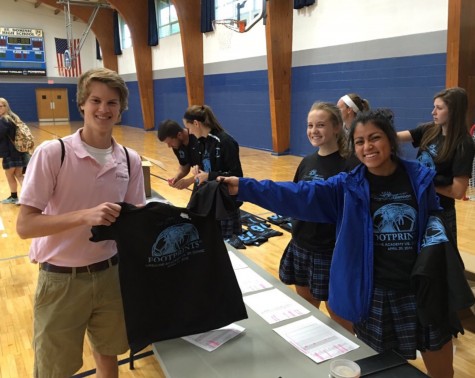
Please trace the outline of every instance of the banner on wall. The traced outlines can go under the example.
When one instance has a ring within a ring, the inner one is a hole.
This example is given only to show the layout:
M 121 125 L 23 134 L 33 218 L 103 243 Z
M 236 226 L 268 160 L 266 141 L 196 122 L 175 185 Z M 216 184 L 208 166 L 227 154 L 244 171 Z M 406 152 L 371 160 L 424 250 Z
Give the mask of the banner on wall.
M 71 42 L 72 44 L 70 52 L 68 49 L 68 43 L 67 39 L 59 38 L 55 38 L 55 44 L 57 61 L 57 65 L 59 76 L 68 77 L 76 77 L 80 76 L 82 72 L 80 55 L 78 52 L 76 59 L 73 59 L 71 52 L 72 51 L 79 51 L 80 39 L 73 39 Z
M 0 75 L 46 76 L 46 66 L 43 33 L 42 29 L 37 29 L 10 27 L 0 27 Z

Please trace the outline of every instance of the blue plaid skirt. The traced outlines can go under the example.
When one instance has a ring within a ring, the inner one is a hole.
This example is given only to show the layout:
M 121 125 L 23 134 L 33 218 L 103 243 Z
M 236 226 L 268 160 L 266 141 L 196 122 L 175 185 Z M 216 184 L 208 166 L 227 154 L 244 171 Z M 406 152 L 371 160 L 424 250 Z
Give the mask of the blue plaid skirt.
M 368 345 L 380 353 L 389 350 L 394 350 L 407 359 L 416 359 L 416 350 L 425 351 L 431 351 L 440 350 L 452 337 L 451 333 L 446 333 L 432 326 L 426 327 L 422 327 L 418 322 L 416 312 L 416 302 L 415 295 L 382 288 L 375 288 L 372 301 L 369 317 L 365 320 L 354 325 L 354 329 L 357 336 Z
M 224 219 L 220 221 L 222 235 L 224 239 L 228 239 L 232 237 L 234 235 L 241 235 L 242 233 L 242 225 L 240 211 L 238 208 L 234 213 L 233 213 L 231 218 Z
M 2 166 L 4 170 L 11 169 L 9 168 L 25 167 L 27 166 L 30 159 L 30 155 L 27 153 L 21 153 L 20 155 L 14 158 L 10 157 L 4 157 L 2 161 Z
M 295 285 L 309 287 L 313 297 L 321 301 L 328 301 L 329 276 L 333 250 L 308 251 L 300 247 L 291 239 L 285 250 L 280 262 L 279 273 L 279 277 L 282 282 L 289 285 Z

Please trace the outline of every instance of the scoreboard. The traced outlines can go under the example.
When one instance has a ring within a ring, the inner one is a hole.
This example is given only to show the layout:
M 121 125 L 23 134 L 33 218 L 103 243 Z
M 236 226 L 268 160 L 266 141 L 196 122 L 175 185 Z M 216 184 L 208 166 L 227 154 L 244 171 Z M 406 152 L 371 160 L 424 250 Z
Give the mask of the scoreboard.
M 20 28 L 8 27 L 0 27 L 0 76 L 5 75 L 45 76 L 46 76 L 46 66 L 43 30 L 39 29 Z

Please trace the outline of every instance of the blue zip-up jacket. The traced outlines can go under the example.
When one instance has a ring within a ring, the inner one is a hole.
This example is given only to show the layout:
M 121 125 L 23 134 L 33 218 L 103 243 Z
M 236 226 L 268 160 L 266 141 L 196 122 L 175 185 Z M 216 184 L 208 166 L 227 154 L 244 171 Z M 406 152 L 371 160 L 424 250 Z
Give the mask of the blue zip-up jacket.
M 330 273 L 329 307 L 338 315 L 355 323 L 367 318 L 373 293 L 373 223 L 370 211 L 370 197 L 369 184 L 365 176 L 367 168 L 361 164 L 349 173 L 341 173 L 324 181 L 300 182 L 283 182 L 277 183 L 267 180 L 259 182 L 253 179 L 241 178 L 239 182 L 238 200 L 251 202 L 279 214 L 305 221 L 329 223 L 336 224 L 336 241 Z M 434 171 L 427 168 L 415 161 L 399 160 L 408 174 L 418 203 L 418 229 L 420 246 L 425 229 L 429 212 L 440 209 L 438 199 L 433 184 Z

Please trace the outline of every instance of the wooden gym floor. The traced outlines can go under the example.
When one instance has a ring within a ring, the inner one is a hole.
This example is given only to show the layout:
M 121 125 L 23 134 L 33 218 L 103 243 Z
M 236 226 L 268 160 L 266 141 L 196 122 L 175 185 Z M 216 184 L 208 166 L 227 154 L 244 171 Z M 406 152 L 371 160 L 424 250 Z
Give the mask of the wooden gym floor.
M 0 312 L 1 316 L 0 329 L 0 378 L 19 378 L 32 376 L 33 354 L 31 346 L 33 300 L 37 276 L 37 266 L 30 263 L 27 256 L 30 240 L 22 240 L 16 235 L 15 226 L 19 206 L 0 204 Z M 178 164 L 172 151 L 164 144 L 159 142 L 154 131 L 148 132 L 135 128 L 117 125 L 113 133 L 118 142 L 136 150 L 139 154 L 155 161 L 151 168 L 151 188 L 177 206 L 185 207 L 191 194 L 189 190 L 177 190 L 169 187 L 164 180 L 174 175 Z M 243 169 L 246 176 L 260 179 L 269 178 L 275 180 L 292 180 L 295 170 L 302 157 L 293 156 L 274 156 L 268 152 L 241 147 L 240 152 Z M 457 201 L 458 233 L 459 246 L 467 266 L 473 267 L 475 273 L 475 244 L 473 238 L 475 227 L 475 201 Z M 456 349 L 454 364 L 456 378 L 471 378 L 475 369 L 475 322 L 469 316 L 465 321 L 467 330 L 465 334 L 454 341 Z M 282 251 L 290 239 L 290 234 L 284 230 L 284 236 L 274 237 L 259 247 L 248 247 L 242 252 L 276 277 Z M 120 377 L 164 377 L 159 365 L 153 355 L 135 361 L 135 370 L 129 370 L 127 363 L 120 367 Z M 75 131 L 83 124 L 76 122 L 64 125 L 46 125 L 30 124 L 32 131 L 38 144 L 42 141 L 65 136 Z M 241 209 L 265 218 L 273 213 L 246 202 Z M 91 352 L 86 340 L 84 350 L 84 365 L 82 371 L 87 371 L 95 367 Z M 0 199 L 6 198 L 10 195 L 5 176 L 0 173 Z M 423 370 L 420 358 L 413 363 Z M 124 360 L 129 355 L 122 355 L 119 359 Z

